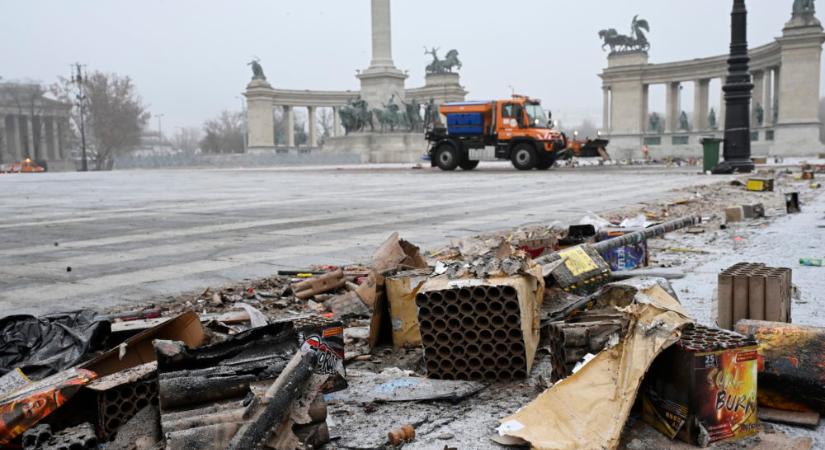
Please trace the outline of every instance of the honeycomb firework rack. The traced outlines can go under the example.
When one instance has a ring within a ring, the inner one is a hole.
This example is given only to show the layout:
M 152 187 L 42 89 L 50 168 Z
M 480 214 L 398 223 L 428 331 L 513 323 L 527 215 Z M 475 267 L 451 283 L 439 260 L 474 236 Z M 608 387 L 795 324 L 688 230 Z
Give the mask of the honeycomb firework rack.
M 511 286 L 473 286 L 419 293 L 415 298 L 419 311 L 419 322 L 428 377 L 436 379 L 483 380 L 502 380 L 527 377 L 528 371 L 524 339 L 522 329 L 521 310 L 516 289 Z

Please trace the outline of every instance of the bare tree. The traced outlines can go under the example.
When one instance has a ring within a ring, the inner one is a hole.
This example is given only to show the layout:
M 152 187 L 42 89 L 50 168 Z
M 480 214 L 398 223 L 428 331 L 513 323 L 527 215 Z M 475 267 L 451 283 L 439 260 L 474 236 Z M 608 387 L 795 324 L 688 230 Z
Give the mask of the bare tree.
M 151 116 L 146 110 L 132 80 L 127 76 L 95 72 L 83 80 L 87 106 L 87 126 L 90 146 L 95 156 L 96 170 L 112 170 L 115 155 L 127 153 L 136 147 L 140 142 L 142 130 Z M 70 80 L 61 78 L 58 84 L 51 89 L 60 98 L 71 99 L 73 88 Z
M 174 148 L 190 153 L 196 151 L 199 147 L 200 139 L 201 141 L 203 135 L 200 129 L 192 127 L 187 128 L 179 128 L 173 136 L 171 142 Z
M 217 118 L 206 121 L 203 126 L 204 136 L 200 141 L 200 147 L 203 152 L 208 153 L 240 153 L 244 152 L 243 121 L 242 113 L 226 111 L 225 109 Z

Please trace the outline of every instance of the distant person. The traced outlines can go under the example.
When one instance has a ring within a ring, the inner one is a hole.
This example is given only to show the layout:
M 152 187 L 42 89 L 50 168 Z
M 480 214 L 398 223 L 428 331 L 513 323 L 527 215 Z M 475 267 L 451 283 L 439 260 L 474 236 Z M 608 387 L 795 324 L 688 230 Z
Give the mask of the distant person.
M 642 148 L 642 152 L 643 158 L 645 162 L 649 162 L 650 160 L 649 149 L 648 145 L 644 144 Z

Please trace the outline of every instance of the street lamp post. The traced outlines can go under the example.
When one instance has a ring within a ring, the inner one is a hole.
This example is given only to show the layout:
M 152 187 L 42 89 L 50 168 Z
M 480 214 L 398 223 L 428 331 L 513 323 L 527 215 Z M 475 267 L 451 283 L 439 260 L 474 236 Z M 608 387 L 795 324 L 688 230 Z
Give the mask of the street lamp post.
M 76 97 L 78 102 L 80 118 L 81 149 L 82 153 L 82 166 L 81 170 L 84 172 L 88 171 L 88 164 L 86 140 L 85 125 L 85 107 L 86 97 L 84 91 L 84 83 L 85 81 L 81 69 L 81 63 L 75 63 L 76 75 L 72 75 L 72 80 L 78 85 L 78 92 Z
M 754 167 L 751 156 L 750 106 L 753 87 L 750 76 L 747 37 L 747 13 L 745 0 L 734 0 L 731 16 L 731 35 L 730 56 L 728 60 L 728 75 L 723 88 L 726 106 L 724 145 L 724 160 L 713 172 L 719 174 L 739 172 L 745 173 L 753 171 Z

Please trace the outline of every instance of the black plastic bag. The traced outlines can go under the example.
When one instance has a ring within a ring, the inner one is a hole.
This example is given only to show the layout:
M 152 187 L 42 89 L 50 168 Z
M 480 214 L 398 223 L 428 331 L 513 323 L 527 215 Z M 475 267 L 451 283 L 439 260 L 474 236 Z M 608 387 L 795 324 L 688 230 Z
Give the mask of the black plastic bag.
M 74 366 L 83 361 L 89 353 L 102 349 L 111 331 L 111 325 L 107 318 L 90 310 L 74 311 L 38 317 L 23 315 L 8 316 L 0 319 L 0 376 L 18 367 L 31 379 L 38 380 Z

